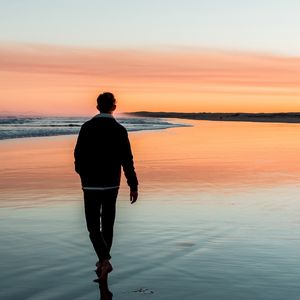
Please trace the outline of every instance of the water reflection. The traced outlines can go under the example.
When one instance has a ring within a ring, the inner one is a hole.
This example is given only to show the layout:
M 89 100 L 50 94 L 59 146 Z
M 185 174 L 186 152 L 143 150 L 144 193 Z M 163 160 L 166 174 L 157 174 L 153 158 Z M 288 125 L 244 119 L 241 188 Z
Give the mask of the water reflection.
M 186 194 L 192 193 L 239 192 L 259 187 L 264 188 L 271 188 L 283 184 L 293 184 L 300 183 L 300 124 L 280 124 L 236 122 L 185 121 L 180 122 L 189 123 L 194 127 L 175 128 L 159 131 L 130 133 L 132 146 L 134 151 L 137 171 L 141 184 L 141 193 L 155 195 L 167 193 L 174 197 L 177 193 Z M 76 140 L 76 136 L 61 136 L 55 137 L 12 140 L 1 141 L 1 159 L 2 177 L 0 183 L 0 188 L 2 193 L 1 206 L 6 202 L 10 205 L 31 198 L 37 203 L 45 201 L 54 201 L 78 199 L 78 192 L 80 188 L 79 177 L 74 173 L 73 156 L 73 148 Z M 125 182 L 121 188 L 127 190 Z
M 100 300 L 112 300 L 113 296 L 113 293 L 109 290 L 108 281 L 108 277 L 105 278 L 100 280 L 99 278 L 93 281 L 96 282 L 98 284 L 100 295 Z

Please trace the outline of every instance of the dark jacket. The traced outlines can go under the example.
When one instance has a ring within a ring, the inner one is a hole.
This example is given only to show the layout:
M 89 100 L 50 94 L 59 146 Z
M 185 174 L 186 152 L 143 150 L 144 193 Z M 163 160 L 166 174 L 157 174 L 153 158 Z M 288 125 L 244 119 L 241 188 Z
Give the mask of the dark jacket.
M 129 186 L 132 191 L 137 191 L 138 182 L 134 168 L 133 157 L 128 137 L 127 130 L 113 118 L 101 117 L 96 116 L 82 125 L 77 141 L 74 153 L 75 159 L 75 170 L 80 175 L 83 188 L 84 187 L 106 187 L 119 186 L 121 175 L 121 167 L 122 165 Z

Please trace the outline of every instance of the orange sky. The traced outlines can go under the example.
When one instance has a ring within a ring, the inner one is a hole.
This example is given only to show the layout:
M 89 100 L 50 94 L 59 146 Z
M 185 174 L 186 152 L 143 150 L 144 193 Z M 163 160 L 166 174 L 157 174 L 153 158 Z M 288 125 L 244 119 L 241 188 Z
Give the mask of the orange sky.
M 58 115 L 67 114 L 83 115 L 95 113 L 95 99 L 100 91 L 109 91 L 114 92 L 118 100 L 118 112 L 143 110 L 156 111 L 213 112 L 258 112 L 300 111 L 300 57 L 280 56 L 257 53 L 185 48 L 150 50 L 141 49 L 135 50 L 125 49 L 121 50 L 60 47 L 42 45 L 2 44 L 0 52 L 0 113 L 29 113 Z

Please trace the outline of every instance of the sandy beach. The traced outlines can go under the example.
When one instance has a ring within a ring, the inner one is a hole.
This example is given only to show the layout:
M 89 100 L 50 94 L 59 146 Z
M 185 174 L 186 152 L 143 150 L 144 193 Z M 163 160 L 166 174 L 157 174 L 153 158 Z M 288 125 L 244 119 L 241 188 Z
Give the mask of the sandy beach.
M 130 205 L 128 189 L 123 179 L 119 193 L 115 237 L 112 252 L 114 269 L 108 282 L 116 300 L 153 299 L 254 300 L 299 299 L 300 289 L 300 201 L 300 124 L 291 124 L 195 121 L 191 120 L 176 120 L 193 126 L 151 131 L 129 132 L 140 182 L 140 199 L 135 205 Z M 0 285 L 0 299 L 7 300 L 99 299 L 99 287 L 92 281 L 97 277 L 93 271 L 96 258 L 89 240 L 84 221 L 82 197 L 79 179 L 73 169 L 73 149 L 76 139 L 75 135 L 65 136 L 0 140 L 1 148 L 0 254 L 1 260 Z

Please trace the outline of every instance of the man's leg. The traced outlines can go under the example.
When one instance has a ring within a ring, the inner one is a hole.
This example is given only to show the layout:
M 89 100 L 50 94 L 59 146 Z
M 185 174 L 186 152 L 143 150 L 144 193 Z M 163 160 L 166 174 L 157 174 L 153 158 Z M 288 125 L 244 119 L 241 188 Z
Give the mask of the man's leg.
M 87 228 L 89 232 L 90 239 L 92 243 L 100 262 L 105 260 L 109 260 L 111 257 L 109 253 L 110 247 L 108 247 L 102 234 L 100 230 L 100 213 L 101 203 L 104 201 L 103 196 L 104 196 L 103 191 L 84 190 L 84 200 L 85 212 Z
M 118 193 L 118 189 L 111 189 L 113 190 L 109 190 L 105 191 L 105 197 L 103 198 L 102 205 L 101 220 L 101 224 L 102 234 L 107 246 L 108 251 L 110 251 L 112 245 L 113 237 L 113 230 L 115 218 L 116 210 L 116 201 Z

